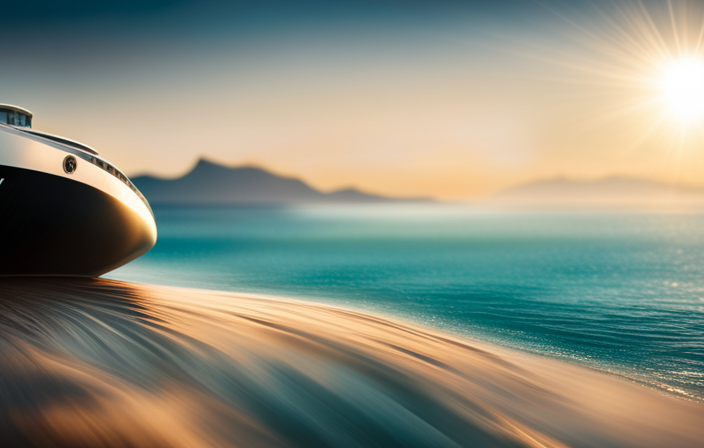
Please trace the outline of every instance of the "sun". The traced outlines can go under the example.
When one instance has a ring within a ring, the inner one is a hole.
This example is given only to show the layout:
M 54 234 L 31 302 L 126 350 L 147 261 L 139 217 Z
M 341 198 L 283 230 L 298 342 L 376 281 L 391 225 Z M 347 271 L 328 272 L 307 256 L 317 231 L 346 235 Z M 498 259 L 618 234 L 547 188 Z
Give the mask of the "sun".
M 665 69 L 662 84 L 664 99 L 671 114 L 675 116 L 684 124 L 696 124 L 704 121 L 704 60 L 694 59 L 686 59 L 670 63 Z

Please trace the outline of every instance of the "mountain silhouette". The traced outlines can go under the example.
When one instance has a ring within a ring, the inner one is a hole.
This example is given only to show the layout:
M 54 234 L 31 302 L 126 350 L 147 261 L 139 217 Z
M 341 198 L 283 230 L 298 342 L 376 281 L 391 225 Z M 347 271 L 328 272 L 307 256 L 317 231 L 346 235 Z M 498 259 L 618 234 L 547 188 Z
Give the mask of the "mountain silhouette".
M 231 168 L 201 159 L 191 171 L 182 177 L 174 179 L 162 179 L 150 176 L 141 176 L 133 178 L 133 182 L 149 201 L 154 204 L 230 205 L 241 204 L 294 204 L 317 203 L 369 203 L 402 202 L 424 202 L 432 200 L 425 198 L 400 199 L 368 194 L 352 188 L 326 193 L 317 190 L 298 179 L 279 176 L 260 168 L 246 166 Z
M 595 180 L 570 180 L 561 178 L 531 182 L 506 189 L 492 196 L 489 200 L 494 202 L 536 204 L 572 204 L 576 205 L 591 204 L 656 204 L 680 202 L 704 202 L 704 189 L 663 183 L 651 180 L 622 177 L 609 177 Z

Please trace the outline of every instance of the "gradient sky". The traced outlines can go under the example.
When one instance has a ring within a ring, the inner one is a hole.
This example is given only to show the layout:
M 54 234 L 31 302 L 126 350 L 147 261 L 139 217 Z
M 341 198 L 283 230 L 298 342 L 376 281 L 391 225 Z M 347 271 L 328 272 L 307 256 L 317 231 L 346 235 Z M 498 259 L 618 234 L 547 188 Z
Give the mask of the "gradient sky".
M 704 186 L 704 132 L 701 121 L 685 124 L 666 109 L 660 81 L 668 66 L 683 58 L 700 58 L 704 12 L 701 2 L 587 2 L 582 6 L 560 1 L 475 2 L 434 0 L 292 1 L 75 1 L 4 5 L 0 21 L 3 32 L 0 101 L 29 108 L 35 115 L 33 127 L 88 143 L 130 175 L 149 173 L 172 178 L 188 171 L 200 156 L 231 165 L 256 164 L 282 174 L 298 176 L 325 190 L 354 186 L 371 192 L 403 196 L 431 196 L 448 199 L 473 199 L 522 182 L 559 177 L 586 179 L 622 175 Z

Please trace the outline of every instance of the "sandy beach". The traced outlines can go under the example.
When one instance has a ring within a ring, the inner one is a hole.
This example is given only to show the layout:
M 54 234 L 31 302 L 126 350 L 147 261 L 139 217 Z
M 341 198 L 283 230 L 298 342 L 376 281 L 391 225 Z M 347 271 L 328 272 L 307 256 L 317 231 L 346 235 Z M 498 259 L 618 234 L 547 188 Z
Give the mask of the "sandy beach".
M 7 280 L 0 281 L 0 435 L 4 446 L 267 446 L 334 447 L 409 446 L 455 447 L 460 446 L 702 446 L 704 442 L 704 405 L 673 397 L 586 368 L 450 336 L 402 322 L 318 304 L 280 298 L 132 284 L 106 280 L 37 279 Z

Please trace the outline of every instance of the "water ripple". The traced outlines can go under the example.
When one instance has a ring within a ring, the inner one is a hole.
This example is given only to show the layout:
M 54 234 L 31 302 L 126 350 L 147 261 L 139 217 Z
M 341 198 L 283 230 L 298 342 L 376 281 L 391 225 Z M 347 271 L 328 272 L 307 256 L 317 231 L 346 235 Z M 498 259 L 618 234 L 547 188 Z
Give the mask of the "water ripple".
M 289 300 L 170 288 L 157 288 L 104 280 L 35 279 L 25 280 L 0 280 L 0 434 L 4 446 L 184 446 L 322 447 L 605 446 L 700 446 L 704 438 L 703 406 L 668 397 L 586 369 L 476 346 L 441 334 L 357 312 Z M 673 376 L 688 376 L 692 371 L 670 371 Z

